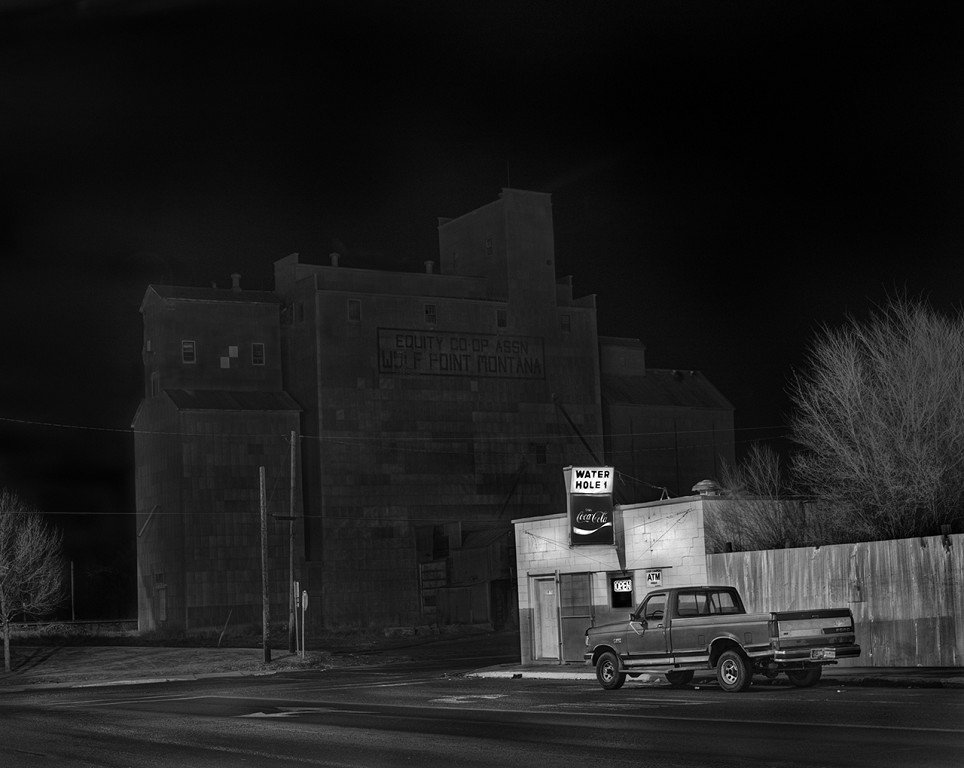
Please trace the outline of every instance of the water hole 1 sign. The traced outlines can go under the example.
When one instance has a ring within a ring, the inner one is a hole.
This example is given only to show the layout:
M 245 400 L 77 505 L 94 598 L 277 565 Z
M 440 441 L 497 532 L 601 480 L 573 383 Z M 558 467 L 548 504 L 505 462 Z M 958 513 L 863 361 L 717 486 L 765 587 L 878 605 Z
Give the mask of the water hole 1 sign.
M 614 473 L 614 467 L 568 467 L 565 471 L 569 473 L 569 494 L 612 494 Z

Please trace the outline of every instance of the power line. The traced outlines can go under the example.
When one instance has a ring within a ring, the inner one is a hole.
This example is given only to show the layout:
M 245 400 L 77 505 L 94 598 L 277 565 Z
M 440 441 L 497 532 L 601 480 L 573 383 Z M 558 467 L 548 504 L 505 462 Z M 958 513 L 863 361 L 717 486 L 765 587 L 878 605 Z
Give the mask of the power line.
M 195 437 L 209 439 L 220 439 L 236 437 L 249 439 L 257 437 L 287 440 L 287 436 L 270 433 L 224 432 L 207 434 L 196 432 L 189 432 L 94 426 L 41 421 L 0 416 L 0 421 L 38 427 L 152 436 Z M 394 434 L 390 439 L 396 441 L 429 442 L 504 442 L 506 437 L 471 434 L 456 436 L 436 436 L 414 435 L 405 436 Z M 711 429 L 640 432 L 608 433 L 587 433 L 586 437 L 598 439 L 628 437 L 650 437 L 691 434 L 704 434 L 716 431 Z M 385 443 L 384 434 L 368 436 L 324 435 L 299 434 L 298 439 L 348 443 L 352 440 L 359 443 L 372 442 Z M 572 440 L 572 435 L 566 434 L 537 434 L 513 435 L 509 439 L 546 440 Z M 773 430 L 787 430 L 783 424 L 757 427 L 735 427 L 731 429 L 721 429 L 721 433 Z
M 300 434 L 297 439 L 317 440 L 329 445 L 338 445 L 362 451 L 376 441 L 382 450 L 429 455 L 465 455 L 465 447 L 456 448 L 450 445 L 451 441 L 469 445 L 475 454 L 480 451 L 484 456 L 510 457 L 516 459 L 531 452 L 531 445 L 547 439 L 562 441 L 570 445 L 575 443 L 573 435 L 520 435 L 502 436 L 468 435 L 455 437 L 415 435 L 405 436 L 393 435 L 389 439 L 382 436 L 310 435 Z M 217 433 L 177 432 L 96 427 L 0 417 L 0 421 L 43 427 L 164 437 L 212 440 L 256 439 L 281 441 L 287 445 L 290 441 L 288 436 L 269 433 Z M 677 454 L 681 451 L 721 448 L 714 431 L 714 442 L 666 446 L 636 446 L 630 449 L 610 449 L 608 456 L 612 463 L 618 463 L 621 456 L 651 455 L 657 452 Z M 656 484 L 619 471 L 620 478 L 663 492 L 664 496 L 670 496 L 666 484 Z M 643 438 L 670 435 L 674 432 L 649 432 L 619 433 L 613 436 Z M 778 426 L 733 428 L 733 434 L 786 429 Z M 734 444 L 757 442 L 760 438 L 746 437 L 738 440 L 734 438 Z M 273 500 L 280 475 L 274 475 L 270 496 Z M 681 434 L 707 434 L 712 430 L 688 430 Z M 594 434 L 589 437 L 599 438 L 603 435 Z M 781 435 L 770 439 L 778 439 L 787 435 Z

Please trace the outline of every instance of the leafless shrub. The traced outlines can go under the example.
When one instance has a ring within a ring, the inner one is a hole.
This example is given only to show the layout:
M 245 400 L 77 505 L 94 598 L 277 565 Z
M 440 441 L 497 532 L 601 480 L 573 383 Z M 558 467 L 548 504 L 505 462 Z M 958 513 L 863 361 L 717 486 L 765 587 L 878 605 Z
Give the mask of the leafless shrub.
M 807 372 L 797 378 L 791 391 L 795 412 L 792 421 L 793 438 L 803 449 L 792 461 L 794 476 L 823 509 L 833 509 L 839 520 L 849 528 L 849 540 L 898 538 L 938 533 L 941 524 L 950 523 L 964 503 L 964 316 L 941 316 L 918 301 L 894 300 L 864 323 L 851 320 L 840 330 L 825 330 L 813 345 Z
M 724 491 L 723 501 L 711 506 L 712 511 L 704 517 L 707 550 L 711 552 L 723 552 L 729 543 L 737 550 L 755 550 L 804 545 L 809 535 L 802 503 L 788 499 L 785 475 L 778 454 L 768 446 L 755 444 L 750 449 L 745 461 L 738 465 L 724 464 L 721 478 Z
M 6 489 L 0 489 L 0 624 L 2 628 L 4 651 L 4 670 L 10 672 L 10 623 L 16 617 L 39 617 L 53 610 L 63 598 L 63 564 L 60 552 L 61 538 L 59 534 L 50 530 L 39 514 Z

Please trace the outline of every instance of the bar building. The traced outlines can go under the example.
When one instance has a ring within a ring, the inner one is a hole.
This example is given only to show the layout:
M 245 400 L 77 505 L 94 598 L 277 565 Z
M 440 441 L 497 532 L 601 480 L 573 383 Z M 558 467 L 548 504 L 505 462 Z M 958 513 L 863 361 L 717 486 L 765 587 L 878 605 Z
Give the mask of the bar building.
M 439 219 L 439 256 L 418 273 L 351 268 L 333 254 L 325 265 L 303 264 L 295 253 L 274 263 L 274 291 L 245 291 L 235 275 L 231 289 L 149 286 L 143 299 L 145 392 L 133 422 L 135 433 L 139 626 L 143 630 L 169 625 L 189 628 L 260 622 L 259 467 L 265 466 L 272 621 L 287 622 L 286 591 L 291 550 L 295 577 L 309 593 L 309 621 L 318 627 L 417 626 L 441 622 L 511 624 L 518 619 L 512 520 L 558 514 L 567 502 L 560 467 L 608 463 L 637 484 L 625 487 L 633 495 L 671 484 L 649 473 L 649 459 L 666 449 L 664 436 L 637 435 L 627 449 L 626 430 L 636 423 L 660 424 L 683 415 L 715 437 L 709 451 L 674 456 L 673 467 L 691 485 L 733 454 L 733 409 L 705 379 L 648 373 L 639 341 L 598 336 L 594 296 L 574 297 L 570 277 L 557 279 L 550 195 L 506 188 L 496 201 L 455 219 Z M 666 379 L 657 399 L 644 380 L 650 375 Z

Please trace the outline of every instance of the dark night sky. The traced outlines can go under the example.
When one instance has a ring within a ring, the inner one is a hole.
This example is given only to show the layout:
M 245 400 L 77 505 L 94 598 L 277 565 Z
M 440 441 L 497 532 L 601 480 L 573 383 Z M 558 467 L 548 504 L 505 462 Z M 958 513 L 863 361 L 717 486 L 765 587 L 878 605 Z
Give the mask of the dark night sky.
M 941 6 L 794 2 L 494 3 L 343 3 L 0 0 L 0 305 L 4 360 L 0 370 L 0 482 L 70 524 L 68 546 L 77 549 L 131 537 L 132 523 L 117 523 L 133 506 L 131 420 L 141 393 L 139 304 L 148 282 L 227 286 L 236 270 L 247 288 L 271 288 L 273 261 L 294 251 L 318 264 L 337 249 L 344 265 L 419 270 L 424 260 L 437 258 L 436 216 L 457 216 L 495 199 L 504 185 L 553 193 L 558 272 L 573 275 L 576 294 L 597 293 L 600 333 L 643 339 L 651 366 L 701 369 L 735 404 L 739 441 L 784 435 L 787 378 L 803 361 L 813 332 L 901 291 L 956 310 L 964 277 L 964 25 Z

